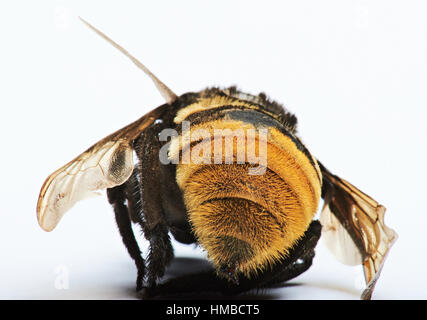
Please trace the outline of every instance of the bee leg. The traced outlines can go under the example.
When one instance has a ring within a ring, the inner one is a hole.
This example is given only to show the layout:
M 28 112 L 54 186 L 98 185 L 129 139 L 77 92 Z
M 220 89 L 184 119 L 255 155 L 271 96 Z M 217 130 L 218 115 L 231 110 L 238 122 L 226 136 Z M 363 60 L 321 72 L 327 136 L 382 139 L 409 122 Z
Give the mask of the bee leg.
M 314 249 L 321 235 L 321 224 L 317 221 L 313 221 L 303 237 L 295 247 L 290 251 L 289 256 L 276 266 L 274 268 L 271 278 L 267 277 L 262 282 L 260 287 L 267 287 L 276 285 L 290 280 L 300 275 L 311 267 L 315 253 Z
M 124 244 L 127 249 L 129 254 L 134 261 L 137 268 L 138 275 L 137 278 L 136 287 L 137 291 L 141 290 L 145 271 L 145 265 L 144 260 L 141 255 L 141 251 L 136 240 L 132 229 L 131 224 L 130 216 L 128 208 L 125 203 L 126 198 L 125 185 L 121 185 L 113 188 L 107 189 L 107 194 L 110 204 L 114 207 L 115 216 L 118 228 Z
M 135 144 L 135 149 L 139 160 L 139 175 L 141 202 L 141 206 L 142 212 L 140 216 L 144 223 L 143 229 L 145 237 L 150 243 L 148 258 L 147 279 L 148 291 L 156 286 L 156 282 L 164 275 L 166 267 L 171 261 L 173 257 L 173 249 L 169 235 L 169 228 L 165 221 L 161 193 L 161 184 L 164 183 L 160 176 L 160 169 L 159 156 L 160 148 L 159 141 L 152 137 L 157 137 L 157 133 L 148 129 Z
M 147 259 L 148 264 L 147 269 L 147 286 L 146 291 L 155 286 L 157 279 L 163 276 L 165 268 L 173 258 L 173 250 L 168 233 L 168 228 L 162 222 L 162 211 L 160 202 L 152 192 L 150 198 L 149 193 L 149 187 L 156 188 L 156 182 L 151 180 L 147 182 L 147 177 L 142 177 L 140 173 L 139 167 L 136 167 L 131 176 L 125 184 L 126 198 L 128 202 L 128 208 L 131 220 L 140 225 L 145 237 L 150 242 L 149 253 Z M 144 273 L 138 272 L 137 291 L 142 288 Z M 144 212 L 150 212 L 151 214 L 144 215 Z M 149 159 L 145 159 L 146 163 L 149 164 Z
M 141 188 L 139 181 L 147 183 L 141 176 L 137 166 L 125 185 L 126 197 L 128 201 L 128 207 L 130 215 L 132 221 L 140 225 L 145 237 L 150 242 L 149 253 L 147 259 L 148 264 L 147 273 L 147 284 L 148 288 L 154 287 L 158 278 L 163 276 L 165 267 L 169 264 L 173 257 L 173 250 L 168 233 L 168 228 L 162 223 L 162 220 L 152 219 L 155 217 L 160 217 L 160 215 L 144 215 L 145 210 L 150 210 L 151 213 L 156 212 L 160 212 L 161 208 L 158 201 L 154 195 L 150 198 L 146 195 L 147 189 Z M 138 273 L 138 289 L 142 288 L 143 274 Z M 154 227 L 152 225 L 152 220 L 156 223 Z M 146 199 L 143 200 L 144 194 Z
M 138 167 L 135 167 L 134 171 L 133 171 L 131 176 L 125 184 L 125 189 L 128 209 L 130 218 L 132 222 L 139 224 L 144 235 L 146 231 L 146 226 L 145 221 L 143 217 L 142 207 L 141 190 L 139 183 L 140 180 Z M 145 264 L 143 269 L 138 268 L 137 283 L 137 291 L 140 291 L 143 287 L 144 278 L 145 274 Z
M 150 243 L 150 249 L 147 260 L 148 260 L 148 264 L 147 283 L 148 287 L 147 294 L 157 285 L 157 280 L 164 276 L 167 264 L 169 265 L 173 257 L 173 250 L 170 238 L 168 234 L 168 227 L 162 224 L 158 224 L 155 228 L 149 231 L 146 236 Z
M 311 267 L 314 256 L 314 249 L 313 251 L 301 257 L 296 261 L 290 265 L 286 265 L 281 271 L 277 273 L 275 277 L 269 281 L 265 281 L 261 287 L 266 287 L 274 286 L 281 283 L 288 281 L 300 275 L 306 271 Z

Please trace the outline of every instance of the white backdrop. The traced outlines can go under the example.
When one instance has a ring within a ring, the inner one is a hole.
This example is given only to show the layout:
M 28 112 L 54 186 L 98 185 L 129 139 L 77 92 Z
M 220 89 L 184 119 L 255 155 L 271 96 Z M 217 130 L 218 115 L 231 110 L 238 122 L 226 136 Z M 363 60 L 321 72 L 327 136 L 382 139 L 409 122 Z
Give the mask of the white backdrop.
M 427 298 L 425 239 L 427 217 L 425 195 L 427 72 L 427 21 L 425 17 L 427 7 L 423 1 L 216 1 L 9 1 L 0 3 L 1 58 L 0 63 L 0 134 L 2 138 L 0 200 L 0 299 L 135 299 L 134 287 L 136 270 L 120 239 L 106 195 L 77 204 L 52 233 L 44 233 L 37 224 L 35 210 L 39 189 L 48 175 L 100 139 L 134 120 L 163 102 L 148 78 L 122 55 L 82 24 L 76 17 L 80 15 L 102 30 L 140 59 L 177 94 L 199 90 L 212 85 L 226 86 L 236 84 L 243 90 L 255 94 L 262 90 L 298 115 L 300 135 L 310 151 L 332 171 L 350 181 L 387 207 L 386 223 L 397 231 L 400 237 L 391 252 L 374 295 L 378 299 Z M 268 291 L 266 297 L 277 299 L 359 299 L 362 268 L 339 265 L 320 243 L 313 267 L 291 283 L 296 285 Z M 176 245 L 176 254 L 181 257 L 204 256 L 191 246 Z

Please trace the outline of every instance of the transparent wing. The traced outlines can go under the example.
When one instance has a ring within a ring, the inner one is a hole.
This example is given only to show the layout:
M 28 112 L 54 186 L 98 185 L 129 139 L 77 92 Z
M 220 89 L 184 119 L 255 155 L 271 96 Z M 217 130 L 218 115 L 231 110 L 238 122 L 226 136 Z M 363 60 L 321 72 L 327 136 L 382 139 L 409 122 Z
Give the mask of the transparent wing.
M 362 256 L 347 230 L 330 210 L 329 206 L 325 206 L 323 209 L 319 220 L 322 226 L 322 241 L 331 252 L 341 263 L 352 266 L 361 264 Z
M 325 236 L 327 246 L 337 257 L 341 261 L 348 264 L 362 264 L 367 286 L 362 295 L 362 299 L 370 299 L 374 288 L 380 274 L 387 255 L 391 247 L 398 236 L 394 230 L 386 226 L 384 221 L 385 207 L 346 181 L 331 173 L 319 162 L 323 177 L 323 185 L 322 196 L 325 200 L 320 220 L 323 225 L 322 237 Z
M 97 143 L 79 156 L 50 175 L 46 180 L 41 189 L 37 206 L 37 216 L 39 224 L 44 230 L 49 231 L 53 230 L 63 216 L 76 202 L 92 196 L 97 193 L 96 191 L 112 187 L 123 184 L 130 176 L 134 168 L 133 157 L 133 140 L 139 135 L 162 114 L 167 106 L 164 105 L 154 110 L 133 123 L 105 138 Z

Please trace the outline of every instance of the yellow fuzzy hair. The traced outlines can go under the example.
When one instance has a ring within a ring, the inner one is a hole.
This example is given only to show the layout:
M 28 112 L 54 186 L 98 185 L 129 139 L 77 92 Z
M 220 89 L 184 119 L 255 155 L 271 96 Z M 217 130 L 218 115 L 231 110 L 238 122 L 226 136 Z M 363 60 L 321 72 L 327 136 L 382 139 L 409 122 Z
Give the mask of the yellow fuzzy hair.
M 267 151 L 267 172 L 262 175 L 249 175 L 248 170 L 253 164 L 186 164 L 180 163 L 177 167 L 177 182 L 182 191 L 192 226 L 200 244 L 204 247 L 213 263 L 218 267 L 228 262 L 232 253 L 230 248 L 226 249 L 218 244 L 218 238 L 224 236 L 239 239 L 249 244 L 253 254 L 242 260 L 236 268 L 247 276 L 258 272 L 287 254 L 307 229 L 316 212 L 321 192 L 320 171 L 317 164 L 313 165 L 305 154 L 299 150 L 292 140 L 275 128 L 268 128 Z M 192 127 L 190 133 L 201 128 L 208 130 L 213 138 L 215 129 L 259 129 L 248 123 L 227 118 L 205 122 Z M 178 137 L 172 141 L 169 151 L 169 158 L 182 157 L 196 147 L 208 143 L 211 150 L 210 156 L 213 163 L 213 141 L 201 141 L 190 145 L 191 140 Z M 233 148 L 234 161 L 236 158 L 237 142 L 236 138 L 231 146 L 223 145 L 223 156 L 225 148 Z M 179 116 L 183 120 L 190 113 L 202 110 L 194 106 Z M 257 153 L 260 136 L 254 142 Z M 247 148 L 250 141 L 244 140 Z

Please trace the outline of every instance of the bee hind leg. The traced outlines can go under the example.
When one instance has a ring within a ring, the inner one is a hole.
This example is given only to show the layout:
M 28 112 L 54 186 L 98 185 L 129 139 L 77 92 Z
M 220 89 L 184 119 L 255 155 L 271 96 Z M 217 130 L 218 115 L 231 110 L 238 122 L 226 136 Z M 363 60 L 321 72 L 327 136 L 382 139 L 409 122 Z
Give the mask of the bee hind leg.
M 173 257 L 173 250 L 168 232 L 169 230 L 163 221 L 160 201 L 155 197 L 156 193 L 152 193 L 147 187 L 157 188 L 155 181 L 145 182 L 146 178 L 141 178 L 140 172 L 137 166 L 131 176 L 125 184 L 125 190 L 130 219 L 141 227 L 144 236 L 149 242 L 149 251 L 147 257 L 147 267 L 143 269 L 138 268 L 137 291 L 143 288 L 147 291 L 156 286 L 157 280 L 163 276 L 165 271 L 165 267 L 169 264 Z M 144 215 L 144 212 L 153 213 Z M 135 259 L 131 253 L 131 257 Z M 142 280 L 146 280 L 144 284 Z M 138 272 L 141 270 L 145 272 Z
M 159 159 L 160 148 L 159 141 L 153 138 L 157 136 L 157 131 L 154 129 L 148 129 L 135 143 L 135 150 L 139 160 L 138 167 L 134 170 L 135 174 L 135 179 L 129 181 L 129 184 L 133 185 L 133 194 L 135 198 L 134 202 L 139 204 L 134 211 L 135 221 L 141 225 L 145 237 L 149 242 L 149 251 L 147 257 L 147 275 L 145 291 L 149 291 L 157 285 L 157 281 L 163 277 L 165 273 L 166 266 L 169 265 L 174 256 L 173 249 L 169 235 L 169 226 L 167 225 L 163 208 L 163 201 L 161 193 L 162 185 L 165 183 L 161 177 L 161 167 Z
M 155 288 L 157 284 L 157 280 L 164 276 L 166 268 L 170 263 L 173 258 L 173 250 L 170 238 L 168 233 L 168 229 L 164 224 L 159 224 L 151 230 L 145 234 L 150 243 L 150 250 L 148 256 L 148 269 L 147 280 L 148 290 Z
M 266 288 L 276 286 L 281 283 L 288 281 L 300 275 L 306 271 L 311 267 L 315 254 L 314 250 L 321 235 L 321 224 L 317 221 L 313 221 L 303 237 L 291 251 L 288 256 L 275 266 L 271 272 L 271 276 L 265 277 L 260 286 Z

